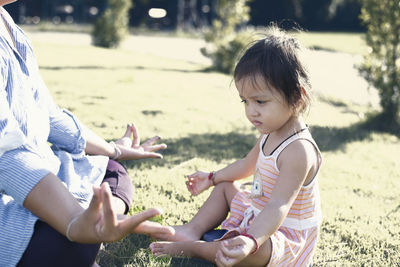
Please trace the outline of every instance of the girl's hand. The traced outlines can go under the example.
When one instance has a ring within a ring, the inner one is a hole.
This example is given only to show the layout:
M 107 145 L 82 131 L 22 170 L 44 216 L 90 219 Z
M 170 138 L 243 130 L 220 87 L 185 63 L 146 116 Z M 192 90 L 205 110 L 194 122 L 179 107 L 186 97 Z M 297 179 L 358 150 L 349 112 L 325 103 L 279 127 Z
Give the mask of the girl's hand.
M 204 172 L 200 171 L 199 171 L 187 176 L 189 181 L 186 181 L 186 185 L 191 194 L 195 196 L 199 194 L 210 187 L 212 185 L 212 181 L 208 179 L 208 177 L 209 173 Z
M 149 139 L 141 145 L 140 142 L 140 138 L 139 133 L 134 124 L 132 123 L 127 125 L 127 128 L 124 136 L 115 142 L 121 151 L 121 155 L 118 158 L 118 160 L 126 160 L 148 158 L 162 158 L 163 156 L 159 153 L 154 152 L 161 149 L 165 149 L 168 145 L 162 144 L 153 145 L 156 141 L 160 140 L 160 136 L 155 136 Z
M 91 243 L 112 242 L 120 239 L 131 233 L 138 232 L 134 230 L 149 218 L 159 215 L 161 211 L 157 209 L 150 209 L 136 214 L 130 217 L 126 216 L 122 219 L 118 219 L 116 213 L 112 210 L 111 201 L 112 195 L 108 183 L 104 183 L 99 187 L 94 187 L 94 195 L 88 209 L 84 211 L 73 220 L 67 231 L 67 236 L 70 240 L 81 243 Z
M 254 241 L 250 238 L 240 235 L 235 237 L 222 241 L 219 249 L 216 254 L 216 259 L 215 259 L 217 266 L 221 267 L 222 266 L 232 266 L 239 263 L 251 253 L 255 249 L 255 245 Z

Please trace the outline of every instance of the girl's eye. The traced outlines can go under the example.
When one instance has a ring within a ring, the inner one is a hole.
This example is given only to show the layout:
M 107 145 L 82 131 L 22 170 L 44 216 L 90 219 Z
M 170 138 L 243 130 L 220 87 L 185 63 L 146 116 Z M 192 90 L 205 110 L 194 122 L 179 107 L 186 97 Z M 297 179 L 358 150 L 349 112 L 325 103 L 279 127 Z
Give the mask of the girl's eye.
M 246 104 L 247 102 L 247 100 L 242 99 L 241 102 L 242 103 Z
M 260 104 L 264 104 L 268 101 L 261 100 L 257 100 L 257 103 Z

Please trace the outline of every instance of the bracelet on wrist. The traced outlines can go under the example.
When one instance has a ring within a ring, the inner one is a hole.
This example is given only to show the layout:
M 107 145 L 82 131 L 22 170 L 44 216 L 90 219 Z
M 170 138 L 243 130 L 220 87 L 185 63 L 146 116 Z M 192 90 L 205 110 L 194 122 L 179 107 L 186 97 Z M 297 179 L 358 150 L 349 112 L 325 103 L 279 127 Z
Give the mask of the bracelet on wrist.
M 115 157 L 110 157 L 114 160 L 117 160 L 122 154 L 122 152 L 115 142 L 111 141 L 108 143 L 111 144 L 113 146 L 115 155 L 113 156 Z
M 258 251 L 259 247 L 257 240 L 251 235 L 246 233 L 243 233 L 240 235 L 245 236 L 253 240 L 255 244 L 255 249 L 250 253 L 253 254 L 254 254 Z
M 68 225 L 66 231 L 66 236 L 69 241 L 74 242 L 70 236 L 70 230 L 73 223 L 77 220 L 80 215 L 80 214 L 78 215 L 72 219 L 71 220 Z
M 210 172 L 208 176 L 208 180 L 210 180 L 214 186 L 216 185 L 215 178 L 215 172 L 213 171 L 211 172 Z

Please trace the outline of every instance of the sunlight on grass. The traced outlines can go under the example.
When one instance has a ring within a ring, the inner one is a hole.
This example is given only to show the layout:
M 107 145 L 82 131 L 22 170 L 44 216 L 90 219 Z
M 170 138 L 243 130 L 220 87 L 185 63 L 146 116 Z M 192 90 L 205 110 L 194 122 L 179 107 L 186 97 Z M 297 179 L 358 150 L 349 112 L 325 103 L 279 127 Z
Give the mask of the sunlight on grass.
M 43 36 L 32 35 L 42 75 L 56 102 L 62 107 L 70 109 L 85 123 L 96 132 L 109 140 L 117 138 L 124 132 L 126 123 L 135 122 L 139 129 L 143 140 L 156 134 L 161 136 L 168 145 L 162 160 L 143 160 L 124 162 L 135 184 L 134 206 L 133 210 L 138 211 L 153 207 L 162 207 L 165 213 L 157 219 L 164 224 L 182 224 L 190 219 L 208 196 L 209 191 L 195 197 L 191 197 L 185 186 L 185 176 L 199 169 L 207 171 L 215 170 L 245 155 L 255 142 L 258 134 L 246 120 L 239 98 L 230 76 L 204 71 L 206 66 L 191 61 L 135 51 L 127 47 L 109 50 L 91 47 L 85 36 L 79 35 L 75 46 L 52 38 L 49 42 Z M 320 177 L 320 182 L 324 219 L 318 250 L 314 258 L 315 266 L 392 266 L 399 263 L 400 210 L 399 183 L 400 166 L 398 159 L 400 144 L 398 137 L 370 132 L 357 126 L 367 113 L 377 108 L 370 103 L 377 101 L 376 96 L 368 93 L 365 85 L 355 78 L 350 87 L 344 87 L 354 76 L 346 76 L 343 71 L 354 66 L 347 62 L 334 66 L 326 73 L 321 72 L 325 65 L 339 56 L 325 52 L 315 56 L 323 57 L 318 61 L 312 57 L 310 63 L 322 64 L 313 70 L 314 78 L 315 101 L 307 117 L 307 121 L 323 153 L 324 161 Z M 108 244 L 98 257 L 103 266 L 204 266 L 204 262 L 199 262 L 192 259 L 154 258 L 147 249 L 151 239 L 140 235 L 133 235 L 120 242 Z M 360 54 L 365 50 L 360 34 L 304 33 L 298 37 L 309 46 L 325 48 Z M 332 80 L 339 79 L 344 83 L 337 83 Z M 352 57 L 345 56 L 350 62 Z
M 349 53 L 352 54 L 365 54 L 368 50 L 365 42 L 363 33 L 355 33 L 321 32 L 303 32 L 297 35 L 297 37 L 303 45 L 314 49 L 318 49 Z

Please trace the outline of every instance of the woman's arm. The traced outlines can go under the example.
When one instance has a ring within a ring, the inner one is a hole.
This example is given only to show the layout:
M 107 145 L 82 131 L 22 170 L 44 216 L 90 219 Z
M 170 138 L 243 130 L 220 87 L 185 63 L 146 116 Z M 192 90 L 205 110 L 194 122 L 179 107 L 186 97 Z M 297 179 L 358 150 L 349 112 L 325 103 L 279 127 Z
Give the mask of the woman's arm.
M 65 234 L 68 223 L 79 214 L 83 212 L 83 208 L 79 204 L 64 185 L 60 181 L 60 179 L 50 172 L 35 185 L 25 199 L 24 203 L 24 207 L 31 211 L 31 212 L 50 225 L 59 232 Z
M 122 160 L 126 160 L 148 158 L 162 158 L 162 154 L 154 152 L 167 147 L 165 144 L 156 144 L 154 143 L 160 139 L 158 136 L 151 138 L 142 144 L 140 144 L 140 140 L 139 133 L 134 124 L 128 124 L 126 132 L 123 137 L 116 141 L 113 145 L 107 142 L 103 139 L 87 128 L 85 127 L 84 133 L 85 131 L 86 145 L 85 151 L 87 154 L 98 155 L 104 155 L 114 159 Z
M 83 210 L 75 199 L 55 175 L 50 173 L 38 182 L 27 196 L 24 202 L 24 206 L 42 220 L 73 241 L 83 243 L 92 243 L 109 242 L 118 240 L 130 233 L 134 232 L 136 227 L 147 219 L 160 214 L 159 209 L 150 209 L 118 221 L 111 204 L 111 192 L 106 182 L 99 188 L 94 188 L 94 195 L 88 209 Z

